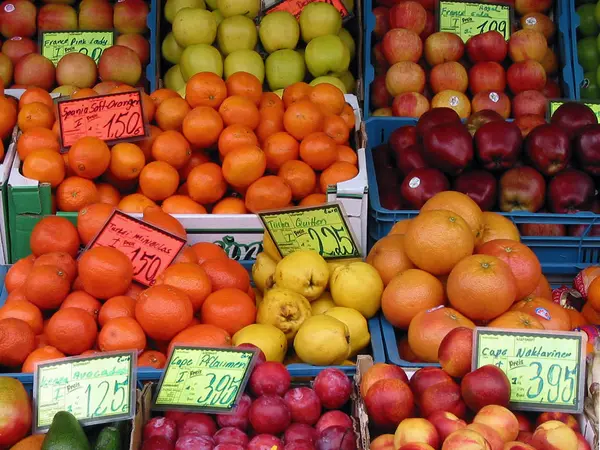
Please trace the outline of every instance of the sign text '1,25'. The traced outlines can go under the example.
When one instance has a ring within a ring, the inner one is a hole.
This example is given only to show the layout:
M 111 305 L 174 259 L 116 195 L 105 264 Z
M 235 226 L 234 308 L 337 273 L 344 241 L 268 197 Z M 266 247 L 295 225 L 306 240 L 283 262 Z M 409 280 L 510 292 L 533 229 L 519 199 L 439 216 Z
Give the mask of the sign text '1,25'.
M 459 1 L 441 0 L 439 3 L 438 16 L 439 31 L 453 33 L 461 37 L 465 43 L 472 36 L 491 31 L 499 31 L 506 39 L 510 38 L 511 28 L 512 11 L 510 6 L 506 4 L 481 3 L 466 1 Z

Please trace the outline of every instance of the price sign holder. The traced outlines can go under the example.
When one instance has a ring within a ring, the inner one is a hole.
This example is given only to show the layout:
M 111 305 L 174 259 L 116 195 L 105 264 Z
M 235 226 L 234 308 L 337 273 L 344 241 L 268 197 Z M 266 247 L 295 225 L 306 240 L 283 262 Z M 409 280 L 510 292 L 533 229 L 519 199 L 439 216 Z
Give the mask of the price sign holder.
M 341 259 L 362 257 L 358 244 L 356 245 L 357 240 L 353 234 L 342 205 L 338 201 L 313 207 L 301 208 L 290 208 L 274 211 L 266 211 L 258 214 L 265 228 L 282 256 L 286 256 L 298 250 L 314 250 L 326 259 Z
M 575 103 L 582 103 L 591 108 L 600 122 L 600 101 L 589 100 L 581 101 L 568 100 L 558 99 L 548 99 L 547 115 L 546 116 L 548 121 L 556 111 L 562 104 L 574 102 Z
M 174 346 L 160 380 L 154 402 L 153 410 L 170 410 L 175 409 L 199 412 L 225 414 L 232 413 L 243 393 L 249 377 L 256 362 L 258 353 L 258 349 L 214 348 L 179 346 Z
M 477 327 L 474 333 L 472 370 L 491 363 L 502 369 L 511 383 L 511 409 L 537 411 L 560 411 L 568 413 L 582 413 L 585 391 L 585 361 L 587 336 L 581 332 L 566 332 L 526 331 Z
M 328 3 L 336 8 L 340 13 L 344 22 L 354 17 L 353 13 L 346 8 L 342 0 L 283 0 L 272 6 L 268 7 L 264 14 L 268 14 L 277 11 L 285 11 L 290 13 L 298 19 L 304 7 L 310 3 L 317 2 L 323 2 Z
M 97 64 L 101 55 L 105 49 L 114 45 L 115 39 L 115 35 L 114 30 L 94 30 L 86 31 L 80 30 L 78 31 L 41 31 L 39 39 L 39 47 L 43 56 L 51 60 L 56 66 L 61 58 L 66 54 L 76 52 L 85 54 L 91 57 Z
M 487 3 L 472 1 L 462 1 L 440 0 L 437 8 L 438 28 L 439 31 L 453 33 L 461 37 L 465 43 L 471 37 L 489 31 L 497 31 L 504 35 L 507 41 L 511 35 L 513 19 L 513 10 L 510 5 L 501 3 Z
M 146 286 L 151 286 L 158 275 L 172 263 L 186 243 L 186 240 L 179 236 L 172 234 L 153 225 L 132 217 L 116 209 L 99 232 L 85 250 L 101 246 L 116 248 L 128 256 L 132 262 L 134 270 L 134 280 Z
M 119 142 L 139 140 L 148 136 L 149 130 L 143 113 L 141 93 L 139 89 L 127 92 L 77 99 L 66 99 L 57 101 L 61 145 L 63 149 L 68 149 L 79 139 L 86 136 L 95 136 L 111 144 Z
M 136 383 L 135 369 L 137 357 L 134 352 L 112 352 L 86 357 L 72 357 L 38 364 L 34 373 L 33 395 L 34 403 L 33 433 L 48 430 L 56 413 L 62 411 L 67 411 L 73 414 L 84 426 L 116 421 L 132 419 L 135 415 L 136 401 L 135 397 Z

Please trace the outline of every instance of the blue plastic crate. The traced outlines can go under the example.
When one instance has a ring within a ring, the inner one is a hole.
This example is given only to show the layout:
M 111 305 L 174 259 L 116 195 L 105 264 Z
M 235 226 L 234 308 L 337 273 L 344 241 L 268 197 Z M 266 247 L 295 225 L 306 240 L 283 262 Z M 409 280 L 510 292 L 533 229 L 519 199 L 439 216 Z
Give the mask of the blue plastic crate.
M 158 72 L 160 53 L 160 47 L 159 22 L 160 12 L 158 0 L 150 0 L 150 11 L 147 17 L 147 25 L 149 30 L 150 56 L 150 60 L 146 67 L 146 76 L 149 86 L 149 93 L 150 93 L 158 89 L 159 76 Z
M 554 11 L 554 21 L 556 25 L 557 36 L 556 47 L 562 69 L 561 76 L 561 85 L 563 92 L 563 98 L 579 99 L 579 84 L 583 79 L 583 72 L 577 61 L 577 52 L 575 36 L 575 27 L 580 23 L 574 12 L 574 0 L 556 0 Z M 375 77 L 375 71 L 372 61 L 373 38 L 372 34 L 375 27 L 375 18 L 372 13 L 373 5 L 373 0 L 363 0 L 363 12 L 365 28 L 364 43 L 364 91 L 363 114 L 365 121 L 372 118 L 370 109 L 370 85 Z M 396 117 L 387 117 L 379 119 L 393 122 L 401 119 Z M 581 73 L 576 75 L 578 65 Z

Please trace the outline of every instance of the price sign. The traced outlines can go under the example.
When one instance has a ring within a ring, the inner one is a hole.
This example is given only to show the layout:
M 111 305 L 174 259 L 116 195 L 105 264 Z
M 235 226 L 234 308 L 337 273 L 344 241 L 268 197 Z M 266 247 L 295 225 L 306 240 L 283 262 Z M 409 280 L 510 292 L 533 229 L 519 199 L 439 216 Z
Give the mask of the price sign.
M 175 346 L 171 354 L 159 384 L 154 404 L 155 409 L 161 410 L 180 409 L 192 411 L 225 414 L 232 411 L 244 391 L 246 384 L 256 360 L 257 350 L 253 349 L 213 348 L 207 348 L 180 346 Z
M 157 276 L 171 264 L 186 243 L 185 239 L 165 231 L 147 223 L 129 216 L 120 211 L 115 210 L 88 248 L 103 246 L 116 248 L 129 257 L 133 264 L 133 279 L 146 286 L 152 285 Z
M 512 8 L 506 4 L 482 3 L 463 1 L 454 1 L 440 0 L 438 8 L 438 19 L 439 31 L 453 33 L 461 37 L 465 43 L 472 36 L 491 31 L 499 31 L 507 40 L 510 36 L 511 32 Z
M 79 99 L 63 100 L 58 102 L 58 107 L 61 143 L 63 148 L 68 148 L 79 139 L 86 136 L 94 136 L 110 143 L 114 143 L 129 140 L 142 139 L 148 135 L 148 130 L 144 118 L 140 90 Z
M 561 105 L 565 103 L 582 103 L 592 109 L 592 110 L 600 122 L 600 101 L 592 101 L 588 100 L 584 102 L 580 101 L 562 100 L 549 100 L 547 111 L 548 111 L 547 117 L 549 120 L 552 116 Z
M 118 353 L 105 353 L 88 357 L 74 357 L 38 364 L 34 373 L 34 433 L 48 429 L 56 413 L 62 411 L 69 411 L 84 425 L 88 425 L 130 419 L 135 415 L 135 395 L 136 379 L 134 369 L 136 365 L 136 356 L 134 352 L 122 352 Z
M 310 3 L 317 2 L 323 2 L 328 3 L 336 8 L 340 13 L 344 21 L 351 18 L 353 14 L 346 8 L 342 0 L 284 0 L 266 10 L 266 14 L 268 14 L 277 11 L 285 11 L 290 13 L 298 19 L 304 7 Z
M 282 256 L 286 256 L 298 250 L 315 250 L 326 259 L 354 258 L 362 256 L 357 245 L 346 217 L 339 203 L 330 203 L 319 206 L 307 208 L 292 208 L 284 210 L 259 213 L 259 217 Z
M 545 411 L 560 411 L 572 413 L 581 413 L 583 409 L 585 382 L 585 348 L 587 336 L 580 332 L 555 332 L 523 331 L 486 328 L 476 328 L 474 335 L 473 369 L 492 364 L 502 369 L 509 379 L 511 386 L 511 407 L 520 410 Z
M 109 30 L 103 31 L 43 31 L 39 39 L 39 45 L 42 55 L 52 61 L 56 67 L 60 60 L 65 54 L 78 52 L 90 56 L 97 64 L 104 50 L 114 44 L 115 36 L 114 31 Z

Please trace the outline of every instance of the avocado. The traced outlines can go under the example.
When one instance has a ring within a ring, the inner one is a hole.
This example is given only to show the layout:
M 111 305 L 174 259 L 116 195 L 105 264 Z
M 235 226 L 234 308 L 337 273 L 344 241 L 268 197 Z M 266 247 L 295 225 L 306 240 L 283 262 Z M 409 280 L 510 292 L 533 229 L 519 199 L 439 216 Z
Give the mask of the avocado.
M 52 422 L 42 446 L 42 450 L 91 450 L 87 437 L 81 426 L 75 417 L 70 412 L 62 411 L 55 414 Z
M 121 438 L 119 430 L 115 427 L 111 426 L 106 426 L 108 427 L 103 428 L 98 437 L 95 445 L 93 450 L 121 450 Z

